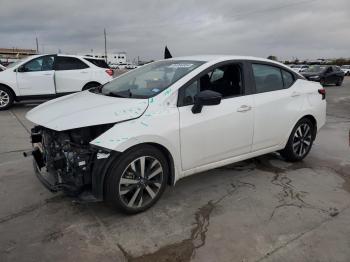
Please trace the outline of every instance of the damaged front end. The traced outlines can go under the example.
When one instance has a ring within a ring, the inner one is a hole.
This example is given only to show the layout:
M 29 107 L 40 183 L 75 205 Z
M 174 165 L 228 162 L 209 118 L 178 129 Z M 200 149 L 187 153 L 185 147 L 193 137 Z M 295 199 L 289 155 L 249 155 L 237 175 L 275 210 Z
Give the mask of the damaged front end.
M 34 127 L 31 131 L 31 137 L 33 148 L 33 152 L 24 153 L 25 157 L 30 154 L 34 157 L 34 168 L 39 179 L 50 191 L 55 192 L 62 190 L 67 194 L 73 196 L 77 196 L 87 192 L 91 192 L 93 197 L 98 200 L 102 200 L 103 182 L 103 168 L 110 155 L 108 150 L 92 146 L 88 143 L 97 137 L 113 126 L 113 124 L 107 124 L 105 125 L 93 126 L 62 131 L 56 131 L 40 126 Z

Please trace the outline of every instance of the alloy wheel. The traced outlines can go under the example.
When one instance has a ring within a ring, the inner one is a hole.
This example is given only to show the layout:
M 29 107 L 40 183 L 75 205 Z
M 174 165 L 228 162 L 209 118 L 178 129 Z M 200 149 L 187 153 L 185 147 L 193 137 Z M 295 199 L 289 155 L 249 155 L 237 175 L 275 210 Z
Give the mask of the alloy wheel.
M 3 90 L 0 90 L 0 107 L 5 107 L 9 104 L 10 100 L 10 97 L 8 93 Z
M 294 134 L 293 141 L 292 146 L 293 144 L 293 151 L 298 157 L 302 157 L 308 152 L 311 147 L 312 143 L 312 138 L 311 127 L 306 123 L 302 123 L 296 130 Z
M 124 205 L 130 208 L 134 208 L 136 209 L 141 208 L 149 204 L 152 200 L 156 198 L 159 193 L 162 186 L 164 175 L 163 168 L 160 162 L 156 158 L 149 156 L 142 156 L 132 161 L 127 167 L 124 171 L 119 181 L 119 192 L 120 198 Z

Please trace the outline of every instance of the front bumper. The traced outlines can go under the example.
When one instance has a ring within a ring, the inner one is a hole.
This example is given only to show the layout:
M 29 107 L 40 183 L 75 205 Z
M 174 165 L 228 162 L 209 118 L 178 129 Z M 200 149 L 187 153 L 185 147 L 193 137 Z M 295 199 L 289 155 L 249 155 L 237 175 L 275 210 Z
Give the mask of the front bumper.
M 52 148 L 48 147 L 47 142 L 48 138 L 44 128 L 36 127 L 31 130 L 31 142 L 33 147 L 32 151 L 24 153 L 24 156 L 32 156 L 34 170 L 36 175 L 39 180 L 49 191 L 54 192 L 62 191 L 70 196 L 78 197 L 82 201 L 94 202 L 103 200 L 104 182 L 104 178 L 110 164 L 117 152 L 109 152 L 104 149 L 96 147 L 92 147 L 87 145 L 79 147 L 75 145 L 67 151 L 60 149 L 52 155 Z

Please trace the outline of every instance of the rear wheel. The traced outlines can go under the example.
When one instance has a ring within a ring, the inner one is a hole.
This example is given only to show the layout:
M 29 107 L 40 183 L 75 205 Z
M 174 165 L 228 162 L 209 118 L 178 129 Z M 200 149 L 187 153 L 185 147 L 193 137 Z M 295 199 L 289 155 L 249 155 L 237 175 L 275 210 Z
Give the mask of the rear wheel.
M 14 96 L 10 89 L 4 86 L 0 86 L 0 110 L 5 110 L 11 107 L 14 101 Z
M 87 90 L 91 88 L 97 87 L 101 85 L 102 84 L 100 84 L 96 82 L 92 82 L 87 84 L 83 87 L 82 91 Z
M 106 199 L 122 211 L 126 213 L 139 213 L 153 206 L 158 200 L 164 191 L 167 183 L 167 179 L 169 174 L 167 161 L 163 154 L 155 147 L 148 145 L 144 145 L 130 150 L 120 157 L 111 167 L 107 176 L 105 187 L 106 191 Z
M 341 86 L 343 81 L 343 79 L 339 79 L 336 83 L 336 86 Z
M 288 140 L 286 147 L 280 152 L 283 157 L 288 161 L 294 162 L 296 161 L 300 161 L 306 157 L 310 150 L 312 146 L 314 140 L 315 128 L 311 121 L 307 118 L 303 118 L 297 123 L 292 132 Z

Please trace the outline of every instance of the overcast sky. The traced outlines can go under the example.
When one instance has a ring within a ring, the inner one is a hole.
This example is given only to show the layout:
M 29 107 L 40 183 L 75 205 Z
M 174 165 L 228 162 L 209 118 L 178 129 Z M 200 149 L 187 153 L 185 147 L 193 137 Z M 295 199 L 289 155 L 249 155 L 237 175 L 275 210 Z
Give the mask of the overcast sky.
M 263 57 L 274 55 L 281 59 L 293 58 L 350 57 L 350 0 L 196 0 L 175 0 L 113 1 L 59 0 L 51 1 L 29 0 L 24 1 L 0 0 L 0 47 L 36 48 L 35 37 L 39 37 L 39 50 L 47 53 L 56 52 L 60 49 L 65 53 L 73 53 L 89 52 L 92 48 L 95 52 L 104 50 L 103 29 L 106 28 L 108 51 L 126 51 L 131 59 L 139 55 L 141 59 L 162 59 L 165 44 L 174 56 L 197 54 L 222 54 L 251 55 Z

